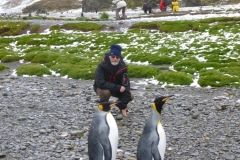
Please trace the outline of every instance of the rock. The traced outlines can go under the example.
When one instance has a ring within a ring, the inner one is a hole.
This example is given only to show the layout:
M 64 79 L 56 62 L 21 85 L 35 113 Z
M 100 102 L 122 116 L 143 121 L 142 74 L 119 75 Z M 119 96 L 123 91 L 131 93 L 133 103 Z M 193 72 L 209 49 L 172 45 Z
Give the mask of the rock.
M 5 153 L 1 153 L 0 151 L 0 158 L 5 158 L 6 156 L 6 154 Z
M 120 113 L 116 116 L 116 120 L 122 120 L 123 119 L 123 115 Z
M 86 130 L 73 130 L 75 131 L 70 131 L 70 134 L 73 136 L 75 136 L 83 134 L 85 131 Z
M 8 96 L 8 93 L 3 93 L 2 95 L 4 96 Z
M 228 154 L 224 156 L 225 158 L 225 160 L 235 160 L 235 156 L 231 154 Z
M 193 109 L 192 111 L 191 109 L 192 119 L 197 119 L 199 117 L 200 113 L 197 109 Z
M 199 154 L 199 152 L 195 152 L 191 153 L 191 156 L 198 156 Z
M 15 79 L 9 74 L 8 76 L 4 75 L 4 81 L 0 81 L 0 85 L 4 86 L 0 91 L 0 95 L 7 93 L 11 96 L 0 96 L 0 121 L 3 125 L 0 128 L 0 152 L 5 159 L 38 159 L 88 159 L 88 132 L 94 113 L 94 108 L 99 104 L 94 101 L 99 98 L 92 89 L 92 81 L 65 79 L 57 77 L 19 77 Z M 117 155 L 117 159 L 128 159 L 132 160 L 136 159 L 137 144 L 146 121 L 151 113 L 151 105 L 155 97 L 162 95 L 176 95 L 166 104 L 162 113 L 162 118 L 161 122 L 165 130 L 167 138 L 167 142 L 166 159 L 173 159 L 173 157 L 180 159 L 202 159 L 204 155 L 217 155 L 223 159 L 239 158 L 239 147 L 240 137 L 236 129 L 240 127 L 239 118 L 240 111 L 236 106 L 238 101 L 237 96 L 233 96 L 229 99 L 220 97 L 230 89 L 223 88 L 201 88 L 181 87 L 167 88 L 163 89 L 156 85 L 151 84 L 152 90 L 145 90 L 145 87 L 140 84 L 137 90 L 130 90 L 136 95 L 133 101 L 128 104 L 128 116 L 124 117 L 117 111 L 117 107 L 112 107 L 111 112 L 115 118 L 118 125 L 119 133 L 119 139 Z M 231 90 L 232 95 L 239 95 L 239 89 Z M 221 109 L 223 103 L 227 105 L 226 111 Z M 10 88 L 8 93 L 3 88 Z M 216 105 L 220 107 L 218 111 L 215 107 Z M 65 98 L 58 95 L 65 95 Z M 112 101 L 116 99 L 111 97 Z M 231 146 L 229 142 L 233 142 Z M 231 149 L 232 153 L 228 153 Z

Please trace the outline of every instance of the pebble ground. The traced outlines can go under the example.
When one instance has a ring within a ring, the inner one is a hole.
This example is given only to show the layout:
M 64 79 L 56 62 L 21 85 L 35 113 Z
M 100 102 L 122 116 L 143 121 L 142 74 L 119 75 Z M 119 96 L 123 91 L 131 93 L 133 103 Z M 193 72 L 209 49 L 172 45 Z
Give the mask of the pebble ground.
M 93 80 L 77 80 L 65 79 L 57 77 L 19 77 L 13 76 L 8 72 L 0 72 L 0 159 L 7 160 L 88 160 L 87 149 L 87 142 L 88 132 L 97 102 L 98 98 L 92 88 Z M 186 87 L 162 88 L 156 85 L 149 84 L 146 91 L 145 85 L 137 84 L 139 79 L 132 79 L 131 84 L 139 89 L 131 91 L 135 94 L 135 99 L 128 106 L 128 116 L 121 120 L 117 120 L 117 107 L 113 108 L 111 112 L 115 118 L 119 129 L 119 139 L 117 159 L 122 160 L 136 160 L 136 156 L 137 144 L 145 123 L 151 112 L 151 104 L 156 97 L 164 95 L 174 95 L 171 99 L 167 101 L 162 114 L 162 121 L 167 137 L 167 147 L 165 159 L 170 160 L 240 160 L 240 89 L 227 87 L 219 88 L 198 88 Z

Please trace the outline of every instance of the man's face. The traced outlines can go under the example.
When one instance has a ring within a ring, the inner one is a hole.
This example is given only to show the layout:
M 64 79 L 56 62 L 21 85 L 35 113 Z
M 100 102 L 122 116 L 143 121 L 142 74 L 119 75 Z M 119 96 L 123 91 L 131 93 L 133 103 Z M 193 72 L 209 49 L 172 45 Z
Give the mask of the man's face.
M 110 56 L 109 57 L 110 61 L 113 66 L 114 66 L 118 65 L 120 61 L 120 57 L 118 56 L 112 55 Z

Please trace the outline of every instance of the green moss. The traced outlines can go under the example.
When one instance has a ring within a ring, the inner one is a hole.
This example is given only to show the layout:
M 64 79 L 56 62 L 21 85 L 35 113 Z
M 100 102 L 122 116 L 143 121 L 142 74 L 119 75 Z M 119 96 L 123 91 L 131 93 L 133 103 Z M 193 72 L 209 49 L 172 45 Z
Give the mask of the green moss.
M 178 72 L 168 71 L 170 72 L 165 72 L 158 74 L 155 78 L 159 81 L 163 83 L 165 83 L 165 82 L 169 84 L 170 83 L 171 83 L 175 85 L 190 85 L 193 81 L 193 76 L 185 73 L 183 72 Z
M 100 17 L 100 20 L 108 20 L 109 19 L 109 15 L 105 12 L 103 12 Z
M 147 66 L 131 65 L 129 63 L 128 68 L 128 73 L 129 77 L 144 78 L 151 78 L 161 72 L 160 71 L 160 70 L 152 66 Z
M 3 62 L 10 62 L 17 61 L 21 58 L 19 56 L 15 55 L 8 55 L 4 56 L 1 60 Z
M 0 60 L 7 55 L 10 54 L 9 51 L 4 50 L 0 50 Z
M 82 69 L 78 67 L 76 69 L 72 69 L 69 73 L 68 76 L 69 78 L 78 79 L 83 79 L 85 80 L 94 79 L 94 76 L 95 68 L 90 69 L 84 68 L 86 69 Z
M 31 27 L 30 33 L 31 32 L 32 33 L 36 33 L 40 27 L 40 25 L 38 24 L 34 25 Z
M 80 23 L 67 23 L 62 25 L 64 26 L 60 27 L 65 29 L 72 30 L 77 30 L 86 31 L 101 30 L 101 28 L 105 25 L 99 24 L 88 22 L 82 22 Z
M 98 64 L 103 58 L 105 53 L 109 53 L 109 47 L 112 43 L 123 45 L 123 58 L 127 59 L 129 64 L 129 77 L 146 78 L 157 77 L 159 74 L 160 83 L 167 82 L 170 86 L 174 81 L 174 84 L 188 84 L 192 82 L 194 72 L 200 73 L 200 81 L 202 85 L 206 85 L 223 86 L 223 85 L 236 86 L 239 84 L 238 80 L 240 77 L 238 71 L 240 66 L 239 59 L 240 46 L 237 42 L 240 37 L 237 33 L 240 32 L 238 19 L 218 18 L 205 21 L 200 20 L 190 21 L 165 22 L 163 21 L 147 23 L 145 22 L 136 24 L 137 27 L 126 33 L 112 32 L 99 32 L 100 28 L 94 29 L 95 23 L 90 24 L 91 29 L 88 33 L 76 32 L 66 32 L 60 29 L 68 29 L 79 30 L 88 28 L 87 22 L 82 23 L 70 23 L 65 26 L 58 25 L 51 27 L 55 30 L 48 34 L 33 34 L 21 36 L 0 37 L 0 58 L 6 58 L 4 61 L 22 60 L 41 64 L 63 75 L 76 79 L 86 79 L 93 78 L 94 72 Z M 218 77 L 223 77 L 217 83 L 218 85 L 214 84 L 212 76 L 216 73 L 206 74 L 208 70 L 214 70 L 220 73 Z M 150 65 L 146 66 L 138 65 L 134 65 L 130 62 L 140 62 L 144 63 L 148 62 Z M 168 68 L 171 64 L 176 72 L 170 72 Z M 5 25 L 4 33 L 10 30 L 6 31 L 7 25 L 3 24 L 2 29 Z M 227 37 L 225 33 L 229 33 Z
M 175 58 L 178 58 L 176 57 L 172 58 L 174 57 L 164 56 L 152 55 L 151 57 L 149 54 L 149 62 L 154 65 L 155 65 L 170 64 L 175 61 Z
M 16 35 L 20 34 L 21 31 L 28 27 L 29 27 L 30 23 L 24 22 L 0 22 L 0 32 L 1 30 L 0 35 L 3 36 L 9 36 Z M 2 30 L 4 31 L 1 31 Z
M 85 60 L 85 59 L 78 57 L 75 55 L 63 55 L 61 56 L 60 56 L 55 59 L 57 63 L 62 64 L 60 63 L 69 64 L 67 63 L 72 64 L 81 64 L 81 62 Z
M 57 25 L 52 25 L 50 28 L 51 31 L 56 30 L 60 30 L 60 27 L 57 23 Z
M 34 63 L 38 63 L 42 64 L 50 62 L 55 61 L 58 56 L 59 58 L 59 54 L 53 53 L 38 53 L 40 54 L 36 54 L 36 55 L 32 60 L 31 62 Z
M 0 64 L 0 71 L 7 69 L 8 69 L 8 67 L 2 64 Z
M 205 70 L 200 72 L 200 77 L 198 81 L 198 82 L 202 87 L 207 86 L 217 87 L 228 86 L 236 86 L 240 84 L 239 81 L 239 77 L 235 77 L 227 75 L 224 74 L 216 70 Z
M 60 74 L 60 76 L 66 76 L 66 74 L 69 78 L 78 79 L 93 79 L 94 77 L 94 73 L 97 66 L 97 64 L 91 62 L 85 61 L 81 62 L 83 63 L 61 63 L 55 64 L 50 67 L 51 69 L 51 70 L 55 71 L 55 72 Z
M 25 61 L 33 61 L 31 60 L 35 58 L 34 57 L 38 54 L 34 52 L 35 53 L 31 52 L 26 54 L 25 55 L 23 58 Z
M 17 70 L 17 74 L 18 76 L 27 75 L 32 76 L 34 75 L 39 76 L 43 76 L 44 74 L 47 75 L 51 75 L 51 73 L 47 67 L 46 69 L 46 67 L 39 64 L 36 64 L 32 63 L 30 64 L 25 64 L 21 66 L 16 69 Z

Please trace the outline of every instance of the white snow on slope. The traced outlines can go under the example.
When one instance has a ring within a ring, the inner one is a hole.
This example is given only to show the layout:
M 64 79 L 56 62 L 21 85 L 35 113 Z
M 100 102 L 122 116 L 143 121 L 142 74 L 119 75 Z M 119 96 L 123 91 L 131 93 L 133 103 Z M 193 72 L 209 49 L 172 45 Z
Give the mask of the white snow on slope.
M 13 13 L 21 13 L 23 8 L 25 8 L 25 7 L 30 5 L 36 2 L 41 1 L 39 0 L 0 0 L 0 13 L 8 13 L 6 14 Z

